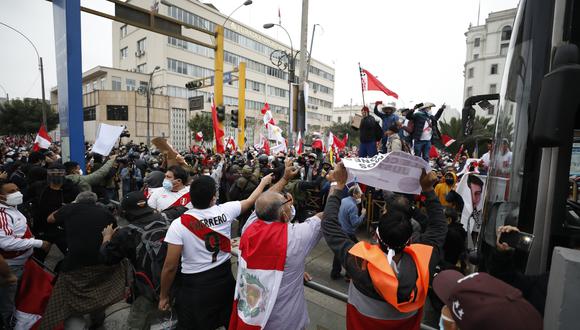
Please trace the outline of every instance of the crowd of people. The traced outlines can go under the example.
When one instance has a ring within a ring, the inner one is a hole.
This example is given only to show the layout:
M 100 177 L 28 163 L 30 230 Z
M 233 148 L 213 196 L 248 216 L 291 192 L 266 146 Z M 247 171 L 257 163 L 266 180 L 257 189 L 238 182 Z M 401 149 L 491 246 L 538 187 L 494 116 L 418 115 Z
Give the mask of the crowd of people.
M 174 157 L 149 145 L 129 143 L 118 147 L 107 157 L 92 152 L 88 143 L 84 169 L 75 162 L 62 162 L 58 143 L 34 152 L 30 141 L 5 137 L 0 146 L 0 312 L 3 328 L 11 329 L 19 322 L 18 287 L 30 261 L 41 263 L 50 255 L 61 255 L 53 270 L 57 275 L 42 315 L 35 320 L 40 329 L 98 327 L 103 324 L 105 308 L 124 299 L 131 304 L 127 328 L 146 329 L 169 314 L 177 329 L 304 329 L 310 324 L 302 281 L 308 280 L 304 260 L 323 237 L 335 257 L 328 276 L 349 281 L 346 325 L 347 329 L 418 329 L 425 320 L 427 299 L 442 329 L 541 329 L 546 280 L 542 279 L 524 287 L 514 280 L 515 268 L 507 262 L 497 274 L 474 273 L 469 256 L 474 249 L 481 223 L 482 192 L 489 160 L 470 164 L 466 155 L 453 160 L 451 155 L 429 158 L 432 139 L 437 137 L 437 120 L 445 107 L 432 116 L 430 102 L 405 111 L 402 121 L 388 105 L 379 111 L 377 102 L 374 111 L 382 126 L 363 107 L 359 148 L 347 148 L 330 157 L 316 147 L 299 155 L 293 150 L 272 155 L 261 149 L 229 150 L 220 155 L 198 145 Z M 407 151 L 432 163 L 434 170 L 420 176 L 421 195 L 406 195 L 348 181 L 348 170 L 339 159 L 356 156 L 371 157 L 380 152 Z M 513 248 L 497 241 L 497 258 L 510 259 Z M 385 208 L 371 212 L 369 200 L 383 200 Z M 232 272 L 232 251 L 237 250 L 237 275 Z M 371 232 L 365 232 L 360 224 L 371 222 Z M 500 232 L 518 231 L 515 227 L 499 227 Z M 232 246 L 232 238 L 240 236 L 238 248 Z

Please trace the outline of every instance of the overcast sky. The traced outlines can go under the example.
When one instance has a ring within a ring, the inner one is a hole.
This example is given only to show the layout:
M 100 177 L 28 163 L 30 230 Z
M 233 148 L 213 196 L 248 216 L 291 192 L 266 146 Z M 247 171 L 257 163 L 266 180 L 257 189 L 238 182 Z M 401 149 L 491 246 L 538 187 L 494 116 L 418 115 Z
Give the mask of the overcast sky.
M 444 102 L 456 108 L 461 109 L 463 82 L 463 64 L 465 60 L 465 33 L 470 23 L 476 24 L 479 0 L 310 0 L 309 17 L 309 39 L 313 24 L 320 24 L 321 28 L 317 28 L 314 42 L 313 57 L 335 67 L 335 106 L 362 102 L 357 62 L 378 77 L 389 88 L 398 93 L 400 106 L 413 102 L 430 101 L 438 105 Z M 32 40 L 44 60 L 47 97 L 51 87 L 56 85 L 56 72 L 52 4 L 44 0 L 0 0 L 0 21 L 18 29 Z M 25 39 L 5 27 L 0 25 L 0 84 L 11 97 L 41 97 L 40 79 L 35 52 Z M 251 6 L 241 8 L 232 17 L 236 20 L 262 31 L 262 24 L 269 22 L 277 22 L 280 7 L 282 23 L 290 33 L 294 46 L 299 48 L 300 36 L 301 0 L 255 0 Z M 111 22 L 106 19 L 82 13 L 83 72 L 97 65 L 112 66 Z M 480 22 L 484 23 L 489 12 L 513 8 L 518 4 L 518 0 L 481 0 L 481 11 Z M 227 15 L 244 0 L 208 0 Z M 105 0 L 83 0 L 83 5 L 111 13 L 114 7 Z M 395 100 L 377 92 L 367 92 L 367 102 L 379 99 L 388 102 Z M 265 32 L 287 44 L 286 34 L 273 28 Z M 5 92 L 0 87 L 0 96 Z

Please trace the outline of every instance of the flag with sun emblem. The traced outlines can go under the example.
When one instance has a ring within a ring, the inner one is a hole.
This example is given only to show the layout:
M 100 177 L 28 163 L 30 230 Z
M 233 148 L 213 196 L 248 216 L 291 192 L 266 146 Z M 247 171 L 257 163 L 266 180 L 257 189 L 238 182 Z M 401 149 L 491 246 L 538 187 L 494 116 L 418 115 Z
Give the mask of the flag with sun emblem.
M 287 223 L 275 222 L 266 222 L 258 219 L 245 230 L 240 240 L 239 249 L 239 262 L 235 298 L 229 328 L 239 330 L 260 329 L 264 328 L 275 304 L 283 274 L 287 247 Z

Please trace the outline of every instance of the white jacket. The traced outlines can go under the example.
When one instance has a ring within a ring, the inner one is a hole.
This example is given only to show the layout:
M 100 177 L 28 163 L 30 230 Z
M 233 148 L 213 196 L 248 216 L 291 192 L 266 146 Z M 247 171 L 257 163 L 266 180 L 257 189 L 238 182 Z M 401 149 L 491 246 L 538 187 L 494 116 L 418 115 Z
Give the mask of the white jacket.
M 26 217 L 14 207 L 0 204 L 0 253 L 5 259 L 9 266 L 18 266 L 24 264 L 33 251 L 32 248 L 41 248 L 43 240 L 34 239 L 28 226 Z

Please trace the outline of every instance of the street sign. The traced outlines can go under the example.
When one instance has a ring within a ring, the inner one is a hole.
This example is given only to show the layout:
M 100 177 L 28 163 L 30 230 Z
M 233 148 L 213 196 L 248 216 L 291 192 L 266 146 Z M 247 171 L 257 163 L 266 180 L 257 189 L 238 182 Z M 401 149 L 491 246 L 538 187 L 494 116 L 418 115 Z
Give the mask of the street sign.
M 203 95 L 199 95 L 199 96 L 190 97 L 189 100 L 189 109 L 190 111 L 197 110 L 203 110 L 204 106 L 204 97 Z

